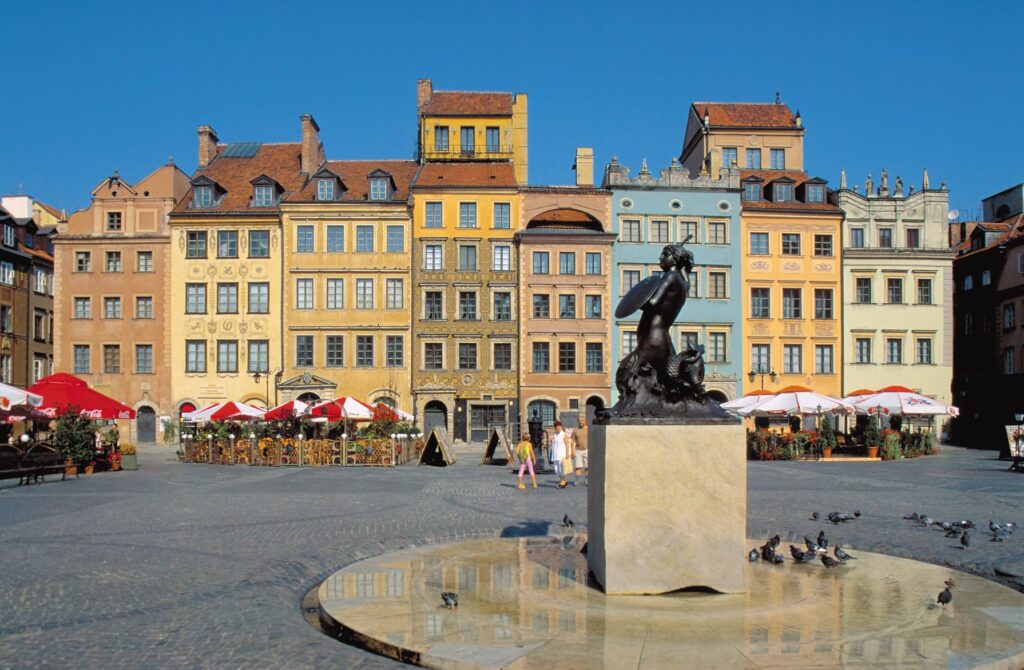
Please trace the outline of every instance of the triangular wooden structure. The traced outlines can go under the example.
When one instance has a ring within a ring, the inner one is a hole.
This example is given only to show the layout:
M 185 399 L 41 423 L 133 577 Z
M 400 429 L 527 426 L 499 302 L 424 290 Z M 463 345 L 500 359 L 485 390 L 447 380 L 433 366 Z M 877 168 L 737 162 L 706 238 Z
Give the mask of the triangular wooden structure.
M 446 428 L 439 426 L 435 426 L 429 435 L 421 452 L 418 465 L 428 465 L 440 467 L 445 467 L 454 464 L 456 460 L 454 453 L 450 445 Z
M 514 462 L 514 456 L 509 442 L 502 427 L 494 427 L 491 431 L 481 463 L 481 465 L 512 465 Z

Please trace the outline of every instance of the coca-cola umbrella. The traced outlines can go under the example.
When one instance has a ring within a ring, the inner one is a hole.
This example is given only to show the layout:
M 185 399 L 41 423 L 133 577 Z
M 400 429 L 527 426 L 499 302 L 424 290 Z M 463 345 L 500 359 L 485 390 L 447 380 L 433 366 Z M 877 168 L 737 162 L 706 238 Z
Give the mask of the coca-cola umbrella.
M 743 410 L 748 410 L 764 402 L 771 397 L 775 395 L 774 391 L 761 389 L 759 390 L 754 390 L 741 397 L 721 404 L 722 408 L 732 412 L 739 413 Z
M 310 405 L 300 400 L 290 400 L 267 411 L 263 418 L 267 421 L 292 419 L 306 412 Z
M 250 405 L 233 401 L 227 401 L 210 414 L 210 420 L 215 421 L 242 420 L 259 420 L 264 418 L 266 411 Z
M 809 388 L 801 386 L 789 386 L 778 390 L 772 397 L 763 402 L 737 412 L 743 416 L 799 415 L 803 416 L 827 413 L 849 413 L 853 411 L 851 406 L 840 400 L 815 392 Z
M 57 373 L 43 378 L 27 389 L 31 393 L 42 396 L 42 404 L 35 410 L 48 418 L 53 418 L 71 409 L 76 409 L 89 418 L 94 419 L 135 419 L 135 410 L 89 387 L 85 381 L 67 373 Z
M 855 402 L 854 406 L 858 414 L 876 414 L 879 410 L 879 406 L 884 414 L 897 414 L 909 416 L 921 416 L 950 415 L 955 417 L 959 415 L 959 409 L 955 406 L 945 404 L 902 386 L 890 386 L 879 389 L 876 393 L 864 396 Z
M 307 410 L 307 415 L 315 419 L 323 419 L 330 421 L 348 420 L 353 421 L 368 421 L 373 419 L 373 407 L 354 398 L 342 396 L 333 400 L 323 401 L 313 405 Z

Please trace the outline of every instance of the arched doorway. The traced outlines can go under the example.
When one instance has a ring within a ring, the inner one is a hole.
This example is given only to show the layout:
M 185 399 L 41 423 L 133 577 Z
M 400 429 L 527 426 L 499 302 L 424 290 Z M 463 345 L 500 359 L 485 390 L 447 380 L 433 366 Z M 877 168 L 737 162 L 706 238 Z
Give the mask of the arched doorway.
M 443 428 L 447 428 L 447 409 L 443 402 L 435 400 L 427 403 L 424 408 L 423 426 L 424 434 L 429 434 L 434 427 L 439 426 Z
M 529 403 L 527 410 L 527 421 L 533 420 L 535 413 L 539 415 L 543 427 L 552 427 L 556 419 L 557 406 L 554 401 L 546 400 L 535 400 Z
M 154 409 L 148 406 L 144 406 L 136 409 L 136 438 L 139 443 L 154 443 L 156 440 L 156 417 Z
M 596 413 L 604 409 L 604 400 L 598 396 L 590 396 L 586 402 L 586 420 L 588 425 L 592 424 Z
M 309 404 L 313 404 L 318 402 L 321 400 L 320 396 L 315 393 L 311 392 L 305 392 L 298 396 L 298 400 L 305 403 Z
M 723 392 L 719 390 L 709 390 L 707 393 L 708 397 L 712 400 L 719 403 L 727 402 L 728 400 L 727 396 Z
M 193 403 L 189 402 L 183 402 L 179 407 L 179 415 L 183 415 L 195 411 L 197 408 Z

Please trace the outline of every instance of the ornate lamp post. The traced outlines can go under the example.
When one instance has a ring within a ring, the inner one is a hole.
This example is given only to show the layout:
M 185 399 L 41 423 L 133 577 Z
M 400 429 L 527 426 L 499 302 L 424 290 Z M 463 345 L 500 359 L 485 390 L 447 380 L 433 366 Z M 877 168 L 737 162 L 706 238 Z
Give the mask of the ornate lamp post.
M 259 383 L 261 379 L 265 379 L 266 387 L 266 396 L 268 408 L 278 405 L 278 385 L 280 378 L 283 374 L 282 370 L 278 367 L 272 375 L 269 371 L 262 372 L 258 371 L 251 373 L 255 383 Z M 271 405 L 270 394 L 270 387 L 271 377 L 274 381 L 274 396 L 273 405 Z
M 753 383 L 758 376 L 760 377 L 760 389 L 763 390 L 765 377 L 767 375 L 773 384 L 777 383 L 778 379 L 778 375 L 774 370 L 766 371 L 763 366 L 760 366 L 756 371 L 752 368 L 747 375 L 750 382 Z

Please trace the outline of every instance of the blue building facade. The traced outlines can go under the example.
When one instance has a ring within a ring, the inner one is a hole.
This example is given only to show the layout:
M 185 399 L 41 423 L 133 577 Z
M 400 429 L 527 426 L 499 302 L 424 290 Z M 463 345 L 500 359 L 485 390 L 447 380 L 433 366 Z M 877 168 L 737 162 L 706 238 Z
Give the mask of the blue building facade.
M 724 169 L 716 180 L 705 174 L 693 177 L 675 160 L 657 176 L 651 174 L 645 161 L 636 177 L 629 177 L 629 170 L 614 159 L 606 166 L 603 187 L 612 191 L 611 231 L 618 236 L 612 250 L 611 289 L 612 304 L 616 304 L 633 285 L 659 271 L 658 258 L 664 245 L 679 243 L 690 237 L 686 245 L 695 255 L 695 267 L 691 277 L 691 292 L 672 334 L 678 351 L 696 343 L 705 346 L 706 384 L 710 395 L 718 401 L 732 400 L 743 393 L 743 357 L 740 213 L 740 178 L 738 169 Z M 614 371 L 620 362 L 636 346 L 636 329 L 640 316 L 638 312 L 624 319 L 612 318 L 613 399 L 617 401 L 617 392 L 614 387 Z

